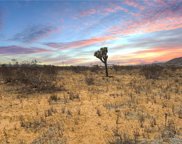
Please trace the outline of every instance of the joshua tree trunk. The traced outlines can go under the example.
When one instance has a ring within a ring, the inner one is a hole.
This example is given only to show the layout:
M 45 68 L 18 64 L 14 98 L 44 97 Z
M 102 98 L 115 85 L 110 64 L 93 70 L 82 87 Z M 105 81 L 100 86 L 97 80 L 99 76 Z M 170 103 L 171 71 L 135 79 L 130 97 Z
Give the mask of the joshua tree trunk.
M 105 64 L 105 67 L 106 77 L 108 77 L 108 72 L 107 61 L 103 64 Z

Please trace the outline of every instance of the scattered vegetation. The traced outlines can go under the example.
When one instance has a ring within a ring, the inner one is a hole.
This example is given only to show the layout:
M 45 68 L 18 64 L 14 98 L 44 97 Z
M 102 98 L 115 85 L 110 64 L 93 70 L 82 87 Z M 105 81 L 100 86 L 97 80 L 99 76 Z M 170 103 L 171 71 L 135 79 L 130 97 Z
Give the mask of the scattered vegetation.
M 115 76 L 110 78 L 102 77 L 104 67 L 95 66 L 93 67 L 60 67 L 32 65 L 23 66 L 16 63 L 16 65 L 6 66 L 0 67 L 0 109 L 1 113 L 0 122 L 0 143 L 26 143 L 39 144 L 48 143 L 75 144 L 79 143 L 124 144 L 157 143 L 182 143 L 182 131 L 181 122 L 182 116 L 181 101 L 182 89 L 181 85 L 182 77 L 182 71 L 181 67 L 172 68 L 171 66 L 158 67 L 152 66 L 118 66 L 108 67 L 110 75 Z M 17 93 L 17 89 L 22 93 Z M 152 71 L 153 68 L 158 71 Z M 29 95 L 27 98 L 27 91 Z
M 94 85 L 94 78 L 90 77 L 86 77 L 85 80 L 86 84 L 89 85 Z
M 141 68 L 141 72 L 145 77 L 147 79 L 159 79 L 162 74 L 164 67 L 163 66 L 155 65 L 146 65 Z
M 59 89 L 57 87 L 57 82 L 56 82 L 58 74 L 58 70 L 56 67 L 52 66 L 40 66 L 36 65 L 32 64 L 34 65 L 18 65 L 8 66 L 4 66 L 0 68 L 1 78 L 4 83 L 14 85 L 20 85 L 19 92 L 25 93 L 44 92 L 52 92 Z

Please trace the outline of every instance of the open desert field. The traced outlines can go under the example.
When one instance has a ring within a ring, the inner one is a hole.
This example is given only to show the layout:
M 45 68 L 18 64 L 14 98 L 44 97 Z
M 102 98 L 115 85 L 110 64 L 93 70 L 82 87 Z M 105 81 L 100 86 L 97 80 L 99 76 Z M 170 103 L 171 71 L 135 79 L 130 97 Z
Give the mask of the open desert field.
M 182 144 L 182 0 L 0 0 L 0 144 Z
M 156 144 L 161 143 L 178 144 L 182 143 L 182 68 L 165 67 L 151 71 L 149 67 L 123 67 L 115 66 L 109 69 L 109 77 L 104 77 L 104 69 L 98 67 L 96 68 L 73 67 L 63 68 L 56 68 L 54 75 L 49 75 L 43 71 L 47 68 L 36 68 L 28 72 L 25 68 L 1 67 L 0 102 L 0 143 L 3 144 L 9 143 L 14 144 L 129 144 L 138 143 L 149 144 L 151 143 Z M 24 79 L 23 72 L 29 76 L 28 79 Z M 13 72 L 14 76 L 8 76 L 9 72 Z M 38 84 L 30 83 L 30 80 Z

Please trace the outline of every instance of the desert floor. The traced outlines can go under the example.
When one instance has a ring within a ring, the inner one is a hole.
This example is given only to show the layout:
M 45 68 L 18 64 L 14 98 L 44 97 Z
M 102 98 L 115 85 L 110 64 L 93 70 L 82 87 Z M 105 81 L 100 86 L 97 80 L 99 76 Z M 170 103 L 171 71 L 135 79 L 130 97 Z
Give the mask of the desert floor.
M 2 82 L 0 85 L 0 143 L 4 144 L 8 143 L 17 144 L 41 144 L 45 143 L 54 144 L 62 144 L 66 143 L 71 144 L 91 144 L 148 143 L 174 143 L 178 144 L 182 143 L 182 69 L 178 69 L 174 71 L 170 71 L 158 79 L 147 79 L 139 73 L 139 70 L 120 70 L 118 71 L 109 69 L 109 72 L 112 77 L 108 78 L 104 77 L 104 71 L 96 73 L 89 71 L 90 70 L 77 73 L 73 71 L 69 70 L 60 71 L 57 81 L 57 85 L 62 88 L 62 90 L 49 93 L 45 93 L 21 94 L 16 91 L 16 85 L 13 86 Z

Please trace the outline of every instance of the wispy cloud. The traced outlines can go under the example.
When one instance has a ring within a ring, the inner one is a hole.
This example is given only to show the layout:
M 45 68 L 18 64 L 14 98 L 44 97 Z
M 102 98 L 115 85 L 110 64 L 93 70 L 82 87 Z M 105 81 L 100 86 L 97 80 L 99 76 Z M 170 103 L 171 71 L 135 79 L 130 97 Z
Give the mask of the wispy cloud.
M 45 2 L 44 4 L 31 2 L 26 5 L 22 5 L 21 8 L 14 4 L 7 3 L 1 4 L 2 12 L 0 9 L 0 35 L 5 38 L 0 38 L 0 51 L 1 57 L 22 54 L 26 54 L 26 56 L 36 56 L 42 62 L 48 64 L 61 64 L 61 56 L 65 56 L 64 60 L 65 64 L 88 64 L 92 62 L 98 62 L 96 58 L 93 57 L 93 52 L 103 46 L 109 46 L 109 62 L 126 64 L 149 63 L 155 61 L 164 61 L 177 56 L 181 55 L 182 38 L 182 0 L 119 0 L 115 1 L 111 0 L 97 0 L 99 1 L 85 2 L 81 1 L 75 2 Z M 6 15 L 2 18 L 2 13 Z M 12 20 L 14 24 L 11 26 Z
M 84 17 L 94 15 L 96 14 L 101 15 L 106 15 L 118 12 L 120 11 L 121 12 L 128 13 L 129 11 L 129 10 L 121 5 L 121 2 L 120 4 L 112 2 L 113 3 L 110 3 L 104 6 L 102 4 L 102 6 L 100 5 L 93 8 L 87 9 L 80 12 L 76 17 Z
M 135 17 L 135 19 L 132 19 L 123 23 L 123 20 L 120 25 L 118 25 L 111 27 L 108 31 L 108 33 L 117 34 L 127 35 L 128 34 L 146 33 L 164 30 L 170 30 L 182 27 L 182 2 L 181 4 L 178 0 L 178 3 L 167 3 L 159 5 L 160 4 L 155 3 L 155 5 L 152 5 L 143 11 L 140 15 L 140 17 Z
M 3 22 L 3 13 L 1 9 L 0 10 L 0 30 L 2 28 Z
M 50 43 L 46 43 L 47 46 L 54 48 L 63 49 L 61 50 L 70 49 L 80 48 L 93 45 L 101 42 L 113 39 L 115 37 L 109 36 L 104 36 L 102 37 L 97 37 L 84 40 L 75 41 L 64 43 L 56 43 L 54 42 Z
M 165 48 L 161 47 L 154 47 L 151 49 L 146 50 L 135 52 L 137 53 L 134 53 L 136 57 L 138 57 L 148 60 L 150 60 L 150 62 L 161 62 L 169 60 L 176 57 L 180 57 L 182 55 L 182 51 L 181 47 L 169 47 Z
M 152 55 L 156 56 L 154 55 L 160 55 L 174 53 L 178 53 L 180 56 L 182 54 L 182 50 L 181 47 L 170 47 L 170 46 L 165 48 L 161 47 L 154 47 L 150 49 L 143 50 L 133 53 L 137 55 L 140 54 L 145 54 L 143 55 L 147 56 L 147 54 Z
M 182 51 L 181 47 L 170 47 L 166 48 L 160 47 L 151 47 L 153 48 L 139 51 L 126 55 L 123 56 L 119 55 L 120 54 L 110 57 L 110 63 L 115 64 L 122 64 L 126 65 L 131 64 L 144 64 L 158 62 L 164 62 L 174 58 L 179 57 L 182 55 Z
M 97 13 L 98 11 L 98 10 L 93 8 L 91 9 L 85 10 L 79 13 L 79 17 L 82 17 L 92 15 Z
M 127 38 L 128 43 L 124 44 L 122 44 L 112 47 L 112 51 L 116 53 L 110 57 L 111 62 L 115 63 L 117 62 L 121 64 L 133 64 L 148 63 L 157 62 L 155 61 L 162 62 L 176 57 L 180 57 L 182 54 L 182 41 L 180 40 L 182 36 L 182 29 L 178 29 L 174 30 L 162 31 L 149 34 L 142 35 L 138 37 L 135 37 L 131 36 Z M 127 55 L 122 53 L 128 51 Z
M 125 0 L 124 3 L 132 7 L 136 8 L 140 10 L 143 10 L 145 8 L 140 2 L 142 1 L 138 2 L 140 1 L 129 0 Z
M 13 45 L 11 46 L 0 46 L 0 55 L 5 55 L 3 54 L 7 55 L 11 55 L 22 54 L 30 54 L 39 53 L 48 52 L 49 50 L 44 49 L 35 47 L 31 47 L 29 48 L 18 46 Z
M 181 46 L 182 44 L 181 38 L 182 36 L 182 28 L 178 29 L 165 31 L 162 31 L 149 34 L 145 34 L 138 37 L 132 37 L 127 38 L 128 43 L 115 46 L 113 49 L 125 49 L 142 48 L 148 48 L 155 47 L 159 46 L 165 48 L 171 46 L 169 47 L 177 46 Z
M 69 65 L 78 65 L 83 63 L 88 59 L 84 58 L 74 58 L 72 59 L 66 60 L 65 59 L 64 64 Z
M 60 57 L 57 57 L 53 58 L 47 58 L 45 61 L 44 59 L 40 59 L 40 61 L 42 61 L 46 64 L 62 65 L 77 65 L 85 63 L 86 60 L 87 62 L 87 59 L 85 58 L 74 58 L 66 57 L 63 59 L 60 58 Z
M 130 0 L 127 0 L 123 1 L 116 1 L 110 2 L 108 1 L 104 4 L 106 5 L 98 5 L 92 8 L 89 8 L 81 11 L 77 16 L 78 17 L 85 17 L 97 14 L 100 15 L 104 15 L 113 14 L 117 12 L 121 12 L 125 13 L 134 14 L 131 10 L 130 8 L 129 8 L 125 6 L 130 6 L 130 7 L 138 9 L 140 11 L 144 10 L 145 8 L 146 7 L 142 4 L 145 2 L 139 1 Z
M 43 38 L 47 37 L 53 33 L 58 31 L 58 29 L 52 26 L 31 26 L 33 27 L 29 27 L 23 31 L 19 33 L 18 33 L 11 39 L 9 40 L 24 42 L 28 43 L 33 42 L 34 42 Z

